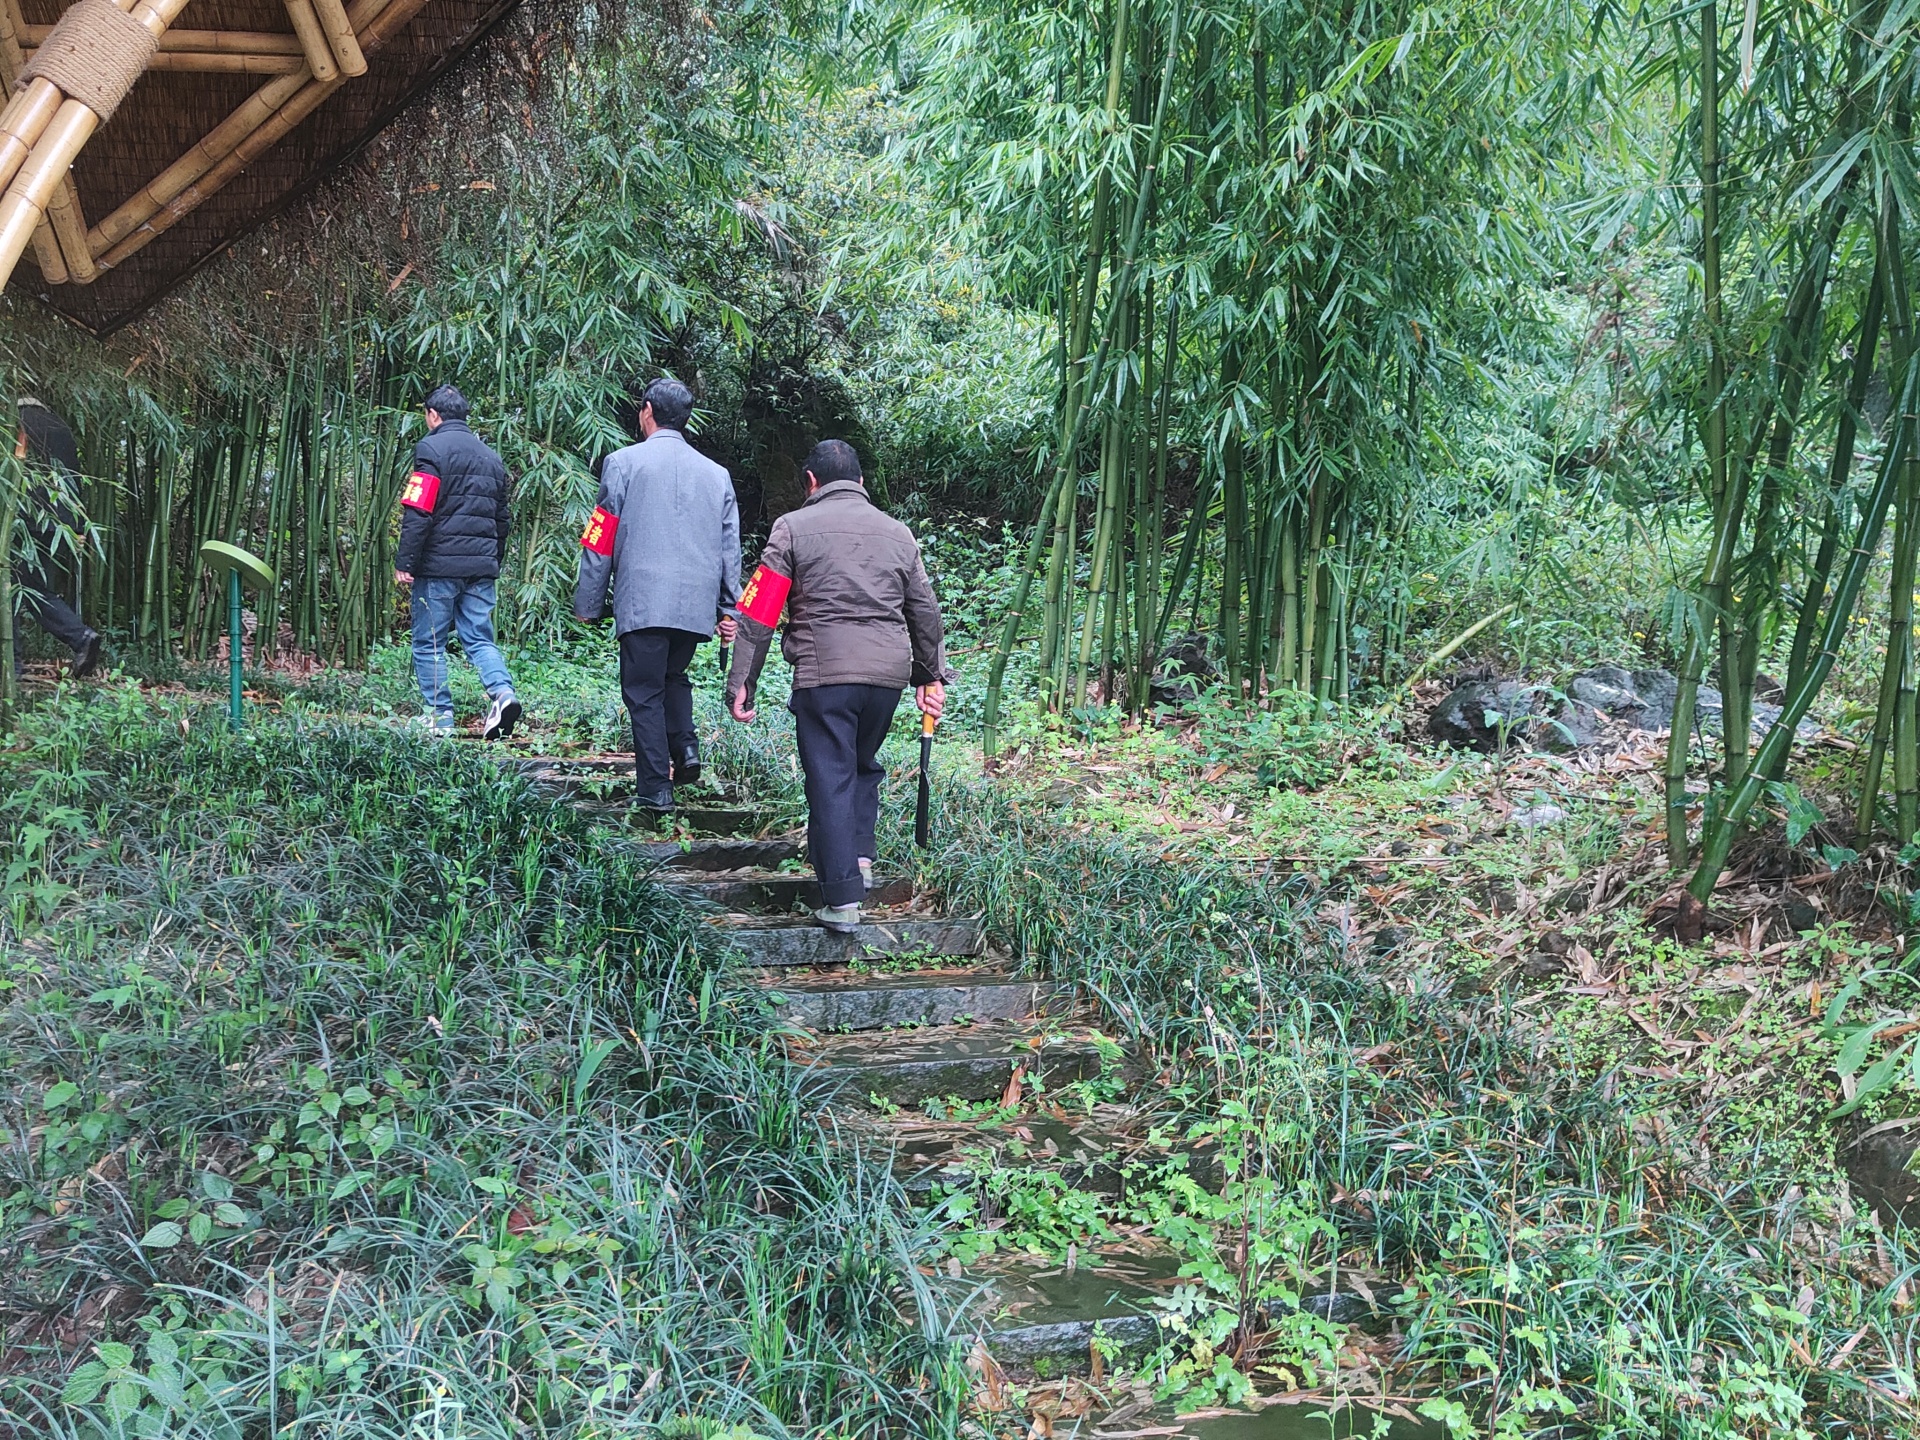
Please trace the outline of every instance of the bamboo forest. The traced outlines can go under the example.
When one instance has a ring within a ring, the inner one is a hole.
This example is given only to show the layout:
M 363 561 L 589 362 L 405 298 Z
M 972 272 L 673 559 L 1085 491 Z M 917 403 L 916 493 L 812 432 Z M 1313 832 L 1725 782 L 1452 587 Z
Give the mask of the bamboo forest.
M 1310 1440 L 1891 1440 L 1920 1435 L 1920 8 L 1916 0 L 1039 1 L 0 0 L 0 376 L 0 972 L 0 1440 Z

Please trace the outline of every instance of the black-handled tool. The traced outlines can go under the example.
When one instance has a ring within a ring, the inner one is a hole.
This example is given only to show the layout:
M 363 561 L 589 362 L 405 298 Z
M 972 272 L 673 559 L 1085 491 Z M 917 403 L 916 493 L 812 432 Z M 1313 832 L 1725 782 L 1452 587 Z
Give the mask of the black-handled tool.
M 730 670 L 730 645 L 723 640 L 719 647 L 719 673 L 724 682 Z
M 934 716 L 923 713 L 921 723 L 920 760 L 915 816 L 915 842 L 918 847 L 924 849 L 929 847 L 931 838 L 930 821 L 931 792 L 930 787 L 930 772 L 933 738 L 937 722 Z

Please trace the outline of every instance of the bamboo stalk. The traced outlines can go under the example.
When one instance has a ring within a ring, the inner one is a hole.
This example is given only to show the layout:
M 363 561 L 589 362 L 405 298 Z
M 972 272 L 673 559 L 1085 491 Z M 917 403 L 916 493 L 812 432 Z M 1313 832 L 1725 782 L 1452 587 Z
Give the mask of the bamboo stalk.
M 367 64 L 352 23 L 341 0 L 310 0 L 342 73 L 351 78 L 366 74 Z
M 1805 672 L 1808 656 L 1845 523 L 1842 501 L 1855 456 L 1858 421 L 1874 371 L 1884 309 L 1882 292 L 1877 273 L 1868 294 L 1849 384 L 1840 417 L 1830 466 L 1821 541 L 1801 603 L 1792 645 L 1786 690 L 1792 692 Z
M 36 261 L 45 282 L 50 285 L 59 285 L 67 283 L 69 278 L 65 263 L 49 223 L 44 221 L 36 227 L 31 241 Z
M 301 50 L 314 79 L 323 83 L 330 83 L 339 77 L 340 71 L 335 54 L 319 18 L 312 0 L 285 0 L 285 6 Z
M 256 75 L 285 75 L 299 72 L 307 64 L 303 58 L 295 55 L 173 51 L 155 54 L 148 69 L 161 72 Z
M 178 47 L 155 54 L 148 63 L 148 70 L 181 73 L 209 73 L 279 75 L 295 73 L 306 63 L 299 54 L 236 52 L 208 52 L 183 50 Z M 30 59 L 34 50 L 27 50 L 26 55 Z
M 0 116 L 0 185 L 10 184 L 65 98 L 52 82 L 36 77 L 24 90 L 16 91 Z
M 1694 713 L 1706 655 L 1708 632 L 1724 612 L 1727 572 L 1737 540 L 1743 497 L 1730 496 L 1726 463 L 1725 366 L 1721 328 L 1720 241 L 1718 226 L 1718 0 L 1707 0 L 1700 12 L 1700 158 L 1703 294 L 1709 350 L 1706 390 L 1709 407 L 1704 430 L 1709 473 L 1709 493 L 1715 513 L 1712 542 L 1702 576 L 1702 600 L 1690 633 L 1677 692 L 1665 768 L 1666 841 L 1669 866 L 1679 869 L 1691 853 L 1687 832 L 1685 779 Z
M 1243 448 L 1237 424 L 1230 420 L 1222 444 L 1222 526 L 1224 542 L 1218 628 L 1222 637 L 1228 682 L 1234 695 L 1240 695 L 1244 677 L 1241 612 L 1245 547 L 1246 507 Z M 1220 385 L 1230 410 L 1237 408 L 1234 400 L 1242 371 L 1238 345 L 1230 335 L 1223 337 L 1220 361 Z
M 172 52 L 294 56 L 301 56 L 303 52 L 298 36 L 275 32 L 169 28 L 159 39 L 159 53 L 163 55 Z M 23 24 L 17 29 L 18 44 L 25 49 L 38 48 L 52 32 L 53 25 Z M 5 24 L 7 6 L 0 6 L 0 26 Z
M 18 512 L 24 502 L 26 468 L 16 457 L 0 457 L 0 480 L 7 482 L 0 495 L 0 734 L 10 733 L 18 698 L 15 665 L 17 643 L 11 557 L 13 532 Z
M 91 284 L 99 274 L 86 242 L 86 230 L 79 197 L 70 172 L 61 178 L 43 218 L 55 239 L 70 280 L 78 284 Z

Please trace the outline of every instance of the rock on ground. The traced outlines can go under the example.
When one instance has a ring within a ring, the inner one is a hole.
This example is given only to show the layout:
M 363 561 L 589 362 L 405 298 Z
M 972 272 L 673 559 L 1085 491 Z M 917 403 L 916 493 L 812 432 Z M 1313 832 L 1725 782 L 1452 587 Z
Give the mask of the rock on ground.
M 1430 713 L 1428 729 L 1437 740 L 1491 754 L 1500 747 L 1503 724 L 1508 738 L 1549 750 L 1564 750 L 1604 743 L 1616 729 L 1662 730 L 1670 727 L 1679 686 L 1676 676 L 1662 668 L 1631 670 L 1604 664 L 1576 674 L 1567 683 L 1563 697 L 1549 686 L 1524 684 L 1511 680 L 1471 680 L 1457 687 Z M 1702 684 L 1696 694 L 1696 720 L 1703 733 L 1719 733 L 1724 704 L 1718 689 Z M 1778 705 L 1755 700 L 1751 724 L 1756 739 L 1764 735 L 1782 712 Z M 1820 727 L 1811 720 L 1802 720 L 1798 733 L 1804 740 L 1818 736 Z

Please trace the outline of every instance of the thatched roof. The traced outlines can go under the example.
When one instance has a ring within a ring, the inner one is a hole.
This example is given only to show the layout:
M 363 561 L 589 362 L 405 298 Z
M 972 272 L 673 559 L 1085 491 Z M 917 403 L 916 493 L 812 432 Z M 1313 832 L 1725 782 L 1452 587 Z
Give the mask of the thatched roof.
M 71 165 L 72 186 L 55 189 L 12 283 L 98 335 L 127 322 L 240 237 L 302 196 L 369 139 L 511 9 L 517 0 L 135 0 L 118 5 L 160 32 L 159 46 L 110 117 L 84 143 Z M 0 0 L 0 31 L 10 28 L 32 78 L 41 49 L 54 56 L 73 24 L 49 45 L 48 30 L 70 7 L 70 0 Z M 33 150 L 5 198 L 15 203 L 42 151 Z M 169 25 L 151 14 L 186 4 Z M 29 91 L 20 88 L 7 114 L 24 108 Z M 0 32 L 0 68 L 8 62 L 9 37 Z M 0 203 L 0 230 L 9 217 Z

